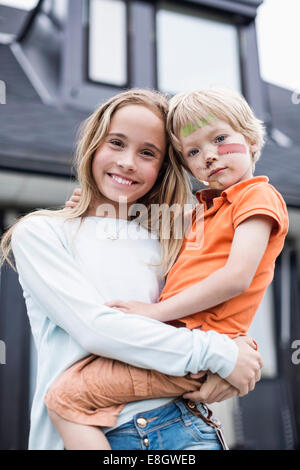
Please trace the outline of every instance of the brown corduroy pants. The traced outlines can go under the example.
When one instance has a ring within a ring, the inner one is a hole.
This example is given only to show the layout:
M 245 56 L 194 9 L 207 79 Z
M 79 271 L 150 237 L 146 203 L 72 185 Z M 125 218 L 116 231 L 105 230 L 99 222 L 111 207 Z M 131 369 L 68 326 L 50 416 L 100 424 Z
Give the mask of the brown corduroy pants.
M 45 402 L 48 408 L 55 411 L 59 415 L 69 421 L 81 424 L 113 427 L 116 423 L 118 415 L 126 403 L 152 398 L 180 396 L 186 392 L 195 391 L 201 387 L 201 381 L 184 377 L 173 376 L 160 373 L 154 370 L 149 370 L 136 367 L 111 359 L 91 355 L 77 362 L 60 375 L 53 384 L 45 397 Z

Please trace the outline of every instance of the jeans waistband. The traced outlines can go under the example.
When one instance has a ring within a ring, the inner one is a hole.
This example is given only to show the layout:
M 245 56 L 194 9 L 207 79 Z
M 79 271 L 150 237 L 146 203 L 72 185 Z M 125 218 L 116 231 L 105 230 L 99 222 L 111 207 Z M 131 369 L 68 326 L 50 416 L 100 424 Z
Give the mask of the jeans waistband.
M 166 424 L 166 422 L 171 422 L 177 420 L 181 418 L 186 425 L 190 425 L 192 421 L 193 415 L 189 409 L 185 405 L 183 400 L 181 399 L 176 399 L 169 403 L 160 407 L 147 411 L 136 414 L 131 422 L 127 423 L 129 427 L 130 426 L 134 425 L 138 431 L 141 436 L 149 432 L 155 428 Z M 197 403 L 197 408 L 205 415 L 208 413 L 201 403 Z

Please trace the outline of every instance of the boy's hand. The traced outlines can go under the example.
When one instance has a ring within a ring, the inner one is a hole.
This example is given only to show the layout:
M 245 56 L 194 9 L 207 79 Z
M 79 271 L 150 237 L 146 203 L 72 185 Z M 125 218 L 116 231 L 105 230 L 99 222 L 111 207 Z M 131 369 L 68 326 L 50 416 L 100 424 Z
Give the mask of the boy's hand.
M 140 315 L 151 318 L 160 319 L 157 317 L 158 313 L 158 309 L 157 304 L 152 304 L 136 301 L 124 302 L 120 300 L 115 300 L 104 303 L 109 307 L 119 309 L 125 313 L 129 313 L 133 314 Z
M 192 401 L 205 403 L 209 404 L 223 401 L 238 395 L 239 391 L 234 387 L 226 380 L 221 378 L 218 374 L 213 374 L 209 372 L 200 372 L 200 375 L 207 374 L 206 380 L 201 386 L 200 390 L 184 394 L 183 397 Z M 195 379 L 199 378 L 199 374 L 189 374 L 189 377 Z M 201 384 L 201 378 L 200 381 Z
M 229 383 L 239 390 L 239 396 L 243 396 L 254 389 L 256 382 L 260 380 L 261 376 L 261 369 L 263 365 L 261 355 L 255 350 L 255 346 L 250 337 L 241 336 L 234 339 L 238 347 L 239 351 L 237 362 L 233 371 L 226 379 Z
M 75 188 L 72 195 L 68 201 L 66 201 L 65 206 L 65 207 L 69 207 L 72 208 L 76 207 L 76 206 L 80 200 L 81 194 L 81 188 Z

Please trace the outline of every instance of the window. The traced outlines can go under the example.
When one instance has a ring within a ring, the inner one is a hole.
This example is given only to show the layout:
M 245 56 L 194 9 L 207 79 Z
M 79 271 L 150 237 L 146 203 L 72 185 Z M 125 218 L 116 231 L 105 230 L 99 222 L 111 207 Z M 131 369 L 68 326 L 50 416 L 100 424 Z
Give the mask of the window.
M 217 17 L 202 13 L 190 8 L 170 7 L 164 3 L 160 3 L 156 19 L 156 26 L 158 87 L 161 91 L 173 93 L 190 90 L 202 87 L 221 86 L 241 91 L 239 45 L 238 30 L 236 26 Z
M 88 66 L 88 78 L 93 81 L 110 84 L 118 86 L 125 86 L 127 82 L 127 9 L 124 1 L 116 0 L 90 0 L 89 5 L 89 43 Z

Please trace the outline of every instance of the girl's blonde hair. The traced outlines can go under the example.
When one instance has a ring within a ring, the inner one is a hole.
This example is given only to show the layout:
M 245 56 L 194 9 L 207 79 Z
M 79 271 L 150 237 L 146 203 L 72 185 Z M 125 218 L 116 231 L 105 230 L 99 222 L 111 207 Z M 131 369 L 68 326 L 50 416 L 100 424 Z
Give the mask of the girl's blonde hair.
M 264 144 L 265 129 L 262 121 L 257 118 L 244 98 L 238 93 L 231 90 L 219 88 L 208 88 L 185 93 L 180 93 L 174 96 L 169 102 L 169 111 L 167 121 L 167 130 L 174 149 L 171 156 L 173 163 L 177 160 L 188 170 L 181 153 L 181 147 L 179 138 L 183 129 L 187 126 L 192 126 L 202 122 L 207 119 L 218 119 L 226 122 L 237 132 L 241 133 L 250 144 L 255 144 L 258 149 L 252 153 L 253 167 L 254 172 L 255 165 L 261 154 L 261 150 Z
M 57 210 L 36 210 L 19 219 L 3 236 L 1 242 L 1 266 L 5 260 L 14 268 L 11 259 L 11 239 L 14 228 L 23 220 L 36 215 L 62 217 L 68 220 L 79 217 L 84 218 L 93 199 L 99 197 L 100 194 L 92 173 L 92 161 L 96 151 L 102 143 L 108 132 L 112 117 L 117 110 L 128 105 L 141 105 L 147 107 L 160 116 L 165 126 L 168 112 L 168 100 L 165 95 L 154 90 L 138 89 L 132 89 L 114 96 L 95 110 L 93 114 L 84 121 L 80 127 L 74 163 L 78 181 L 82 191 L 80 201 L 75 208 L 61 208 Z M 142 225 L 149 230 L 153 227 L 153 213 L 151 221 L 151 204 L 161 205 L 161 209 L 157 214 L 157 224 L 162 250 L 162 274 L 166 274 L 174 263 L 182 244 L 182 238 L 174 237 L 176 216 L 173 212 L 167 216 L 168 208 L 174 204 L 181 209 L 179 217 L 183 217 L 184 204 L 190 200 L 191 194 L 191 188 L 187 174 L 183 168 L 178 162 L 172 163 L 169 154 L 169 142 L 166 132 L 167 146 L 166 155 L 156 181 L 150 191 L 137 202 L 147 207 L 147 217 L 142 221 Z M 170 228 L 168 236 L 165 236 L 166 228 Z

